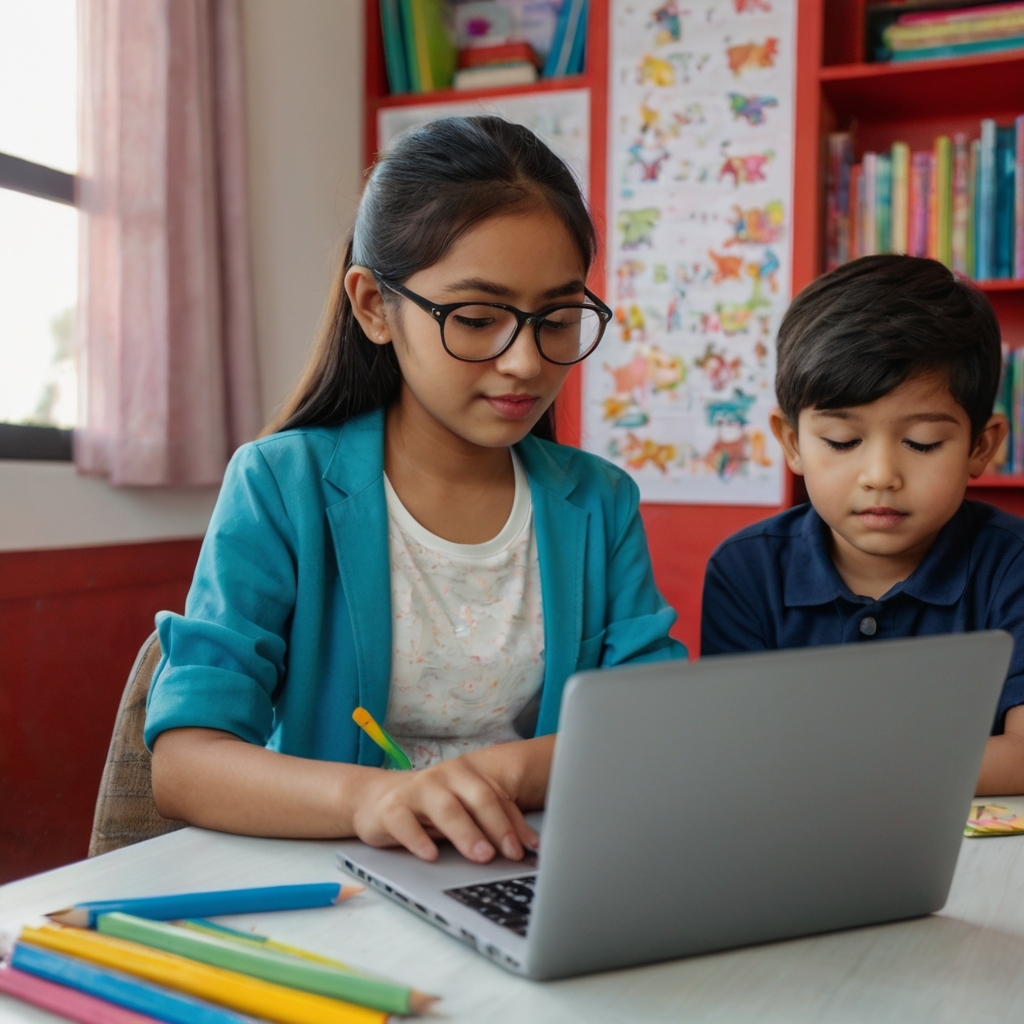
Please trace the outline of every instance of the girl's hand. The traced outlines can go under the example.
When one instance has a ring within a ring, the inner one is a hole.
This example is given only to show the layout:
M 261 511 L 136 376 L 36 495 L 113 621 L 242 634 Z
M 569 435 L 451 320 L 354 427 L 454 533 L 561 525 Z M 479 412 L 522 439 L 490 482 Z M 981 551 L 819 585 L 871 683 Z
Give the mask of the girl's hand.
M 508 859 L 520 860 L 527 849 L 536 850 L 539 836 L 526 824 L 517 801 L 521 789 L 536 789 L 536 776 L 542 773 L 545 784 L 550 760 L 551 742 L 526 741 L 487 748 L 416 771 L 377 771 L 361 788 L 352 819 L 353 829 L 360 839 L 372 846 L 402 845 L 424 860 L 434 861 L 439 855 L 431 834 L 449 839 L 465 858 L 480 863 L 489 862 L 499 850 Z

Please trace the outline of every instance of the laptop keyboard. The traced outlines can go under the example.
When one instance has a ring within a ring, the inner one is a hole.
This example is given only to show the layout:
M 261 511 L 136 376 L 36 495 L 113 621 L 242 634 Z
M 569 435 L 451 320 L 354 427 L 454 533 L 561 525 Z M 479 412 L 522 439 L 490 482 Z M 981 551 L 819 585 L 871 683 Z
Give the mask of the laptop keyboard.
M 531 906 L 534 894 L 536 874 L 520 878 L 510 879 L 446 890 L 447 895 L 484 915 L 487 919 L 512 931 L 521 936 L 526 936 Z

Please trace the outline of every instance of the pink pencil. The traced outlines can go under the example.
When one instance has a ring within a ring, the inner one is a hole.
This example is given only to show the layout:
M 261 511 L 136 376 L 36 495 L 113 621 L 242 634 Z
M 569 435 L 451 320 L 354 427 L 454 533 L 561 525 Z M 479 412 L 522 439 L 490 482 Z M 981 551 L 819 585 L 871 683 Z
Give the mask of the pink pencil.
M 118 1006 L 95 997 L 34 976 L 10 967 L 0 968 L 0 991 L 80 1024 L 155 1024 L 155 1019 Z

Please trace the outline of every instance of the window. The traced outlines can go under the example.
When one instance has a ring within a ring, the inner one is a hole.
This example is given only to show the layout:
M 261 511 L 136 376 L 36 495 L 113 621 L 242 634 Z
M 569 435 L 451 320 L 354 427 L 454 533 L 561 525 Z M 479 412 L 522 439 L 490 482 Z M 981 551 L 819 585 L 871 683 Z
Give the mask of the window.
M 70 431 L 77 419 L 77 385 L 73 352 L 77 277 L 77 214 L 74 208 L 74 174 L 78 168 L 76 0 L 0 0 L 0 458 L 70 458 Z

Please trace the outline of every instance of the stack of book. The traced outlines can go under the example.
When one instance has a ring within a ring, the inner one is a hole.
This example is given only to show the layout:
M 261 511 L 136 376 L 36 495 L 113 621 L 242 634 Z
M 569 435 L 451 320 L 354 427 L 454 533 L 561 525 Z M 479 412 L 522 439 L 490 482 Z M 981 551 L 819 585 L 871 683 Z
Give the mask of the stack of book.
M 865 152 L 860 163 L 854 163 L 853 133 L 832 133 L 828 139 L 825 266 L 829 271 L 851 259 L 875 253 L 895 252 L 938 259 L 960 274 L 979 280 L 1024 278 L 1024 114 L 1004 128 L 991 119 L 981 121 L 979 138 L 972 141 L 964 134 L 937 137 L 931 151 L 911 152 L 908 145 L 897 140 L 888 153 Z
M 391 94 L 425 92 L 452 87 L 463 90 L 507 87 L 532 83 L 542 76 L 548 78 L 583 73 L 587 22 L 587 0 L 391 0 L 379 0 L 387 71 Z
M 957 57 L 1024 47 L 1024 2 L 1011 2 L 959 8 L 902 13 L 882 31 L 882 45 L 875 54 L 878 60 L 906 61 Z

